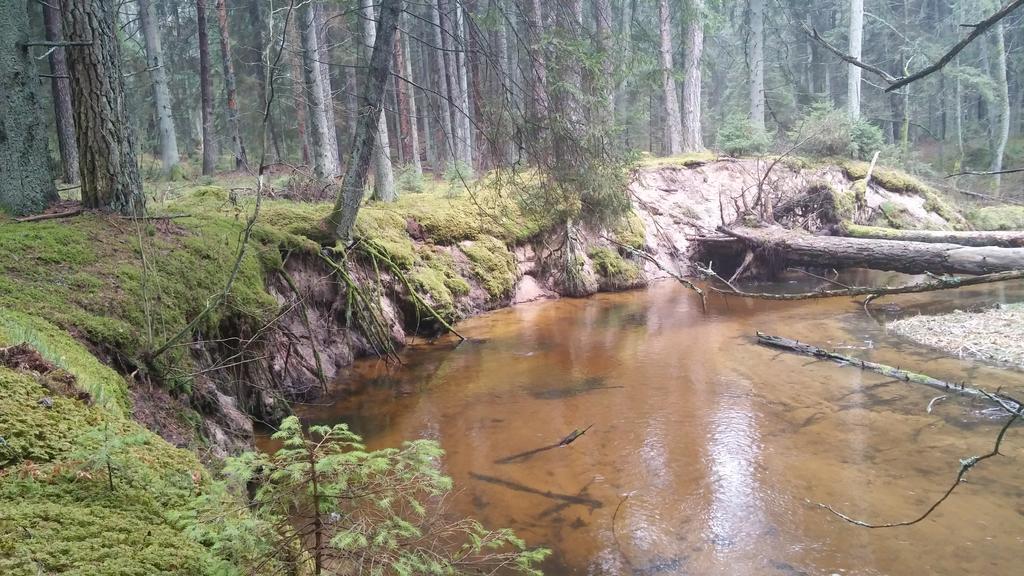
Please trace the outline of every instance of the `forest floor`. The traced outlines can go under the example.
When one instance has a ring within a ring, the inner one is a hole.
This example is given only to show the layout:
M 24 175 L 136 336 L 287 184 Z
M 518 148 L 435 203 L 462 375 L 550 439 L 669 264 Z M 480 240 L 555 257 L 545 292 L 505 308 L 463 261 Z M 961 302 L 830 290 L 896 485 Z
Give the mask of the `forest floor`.
M 897 320 L 889 325 L 894 332 L 915 342 L 944 351 L 961 358 L 969 358 L 1009 365 L 1024 369 L 1024 303 L 1000 305 L 978 311 L 955 311 L 947 314 L 914 316 Z

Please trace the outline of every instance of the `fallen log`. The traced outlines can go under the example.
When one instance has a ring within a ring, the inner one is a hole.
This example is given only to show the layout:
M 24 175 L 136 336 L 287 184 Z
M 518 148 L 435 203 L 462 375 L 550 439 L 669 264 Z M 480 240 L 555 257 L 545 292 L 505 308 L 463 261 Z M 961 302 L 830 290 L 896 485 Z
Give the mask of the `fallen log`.
M 70 210 L 59 212 L 54 212 L 18 218 L 13 219 L 15 222 L 20 223 L 34 222 L 55 219 L 59 219 L 71 217 L 81 214 L 83 212 L 82 208 L 75 208 Z
M 817 358 L 834 361 L 842 365 L 848 365 L 875 372 L 895 379 L 924 385 L 946 392 L 970 397 L 990 402 L 1007 410 L 1012 413 L 1020 414 L 1023 407 L 1017 400 L 996 392 L 991 393 L 979 388 L 970 387 L 963 383 L 952 383 L 937 379 L 927 375 L 909 371 L 883 364 L 868 361 L 830 351 L 808 344 L 787 338 L 765 334 L 759 331 L 756 334 L 758 343 L 765 346 L 781 349 Z
M 946 231 L 924 230 L 903 230 L 890 228 L 867 226 L 845 222 L 835 228 L 839 235 L 854 238 L 896 240 L 917 242 L 955 244 L 963 246 L 981 247 L 992 246 L 1011 248 L 1024 247 L 1024 232 L 1020 231 Z
M 840 289 L 822 290 L 813 292 L 787 293 L 780 294 L 774 293 L 746 292 L 733 287 L 729 289 L 706 287 L 708 291 L 723 295 L 759 299 L 783 301 L 843 297 L 868 296 L 869 301 L 882 296 L 943 290 L 1007 281 L 1024 279 L 1024 269 L 976 276 L 963 277 L 959 276 L 937 277 L 926 281 L 900 286 L 869 287 L 865 286 L 857 286 Z M 699 269 L 726 282 L 707 268 Z
M 911 274 L 936 273 L 963 274 L 983 274 L 1024 269 L 1024 248 L 982 247 L 970 247 L 954 244 L 822 236 L 814 236 L 774 226 L 763 228 L 717 228 L 720 232 L 741 239 L 751 247 L 766 252 L 776 261 L 782 260 L 786 265 L 798 265 L 838 269 L 856 267 L 895 271 Z

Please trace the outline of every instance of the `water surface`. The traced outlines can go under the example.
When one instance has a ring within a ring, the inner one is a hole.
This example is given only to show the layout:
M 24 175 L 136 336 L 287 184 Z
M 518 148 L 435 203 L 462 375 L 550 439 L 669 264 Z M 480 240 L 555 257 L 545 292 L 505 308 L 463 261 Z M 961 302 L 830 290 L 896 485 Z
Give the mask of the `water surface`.
M 406 351 L 402 368 L 371 360 L 358 363 L 339 380 L 335 396 L 300 411 L 307 422 L 347 422 L 376 449 L 414 438 L 434 438 L 446 448 L 445 470 L 456 482 L 455 512 L 476 517 L 491 527 L 510 526 L 530 543 L 555 551 L 544 570 L 551 574 L 1020 574 L 1024 539 L 1024 432 L 1019 425 L 1008 433 L 1002 457 L 986 461 L 968 475 L 969 481 L 929 518 L 915 526 L 875 531 L 851 525 L 812 504 L 821 501 L 871 523 L 915 518 L 952 483 L 961 457 L 987 453 L 1002 422 L 998 413 L 957 397 L 935 402 L 932 413 L 925 411 L 936 390 L 755 345 L 753 335 L 758 330 L 844 350 L 852 355 L 992 388 L 1024 390 L 1022 374 L 948 358 L 886 334 L 886 316 L 1022 299 L 1024 285 L 1011 285 L 879 300 L 870 318 L 856 302 L 844 299 L 790 303 L 711 299 L 707 315 L 690 292 L 669 281 L 643 291 L 523 305 L 463 322 L 458 329 L 473 339 L 455 348 L 449 343 L 426 344 Z M 546 446 L 587 425 L 594 426 L 570 445 L 498 464 L 508 456 Z

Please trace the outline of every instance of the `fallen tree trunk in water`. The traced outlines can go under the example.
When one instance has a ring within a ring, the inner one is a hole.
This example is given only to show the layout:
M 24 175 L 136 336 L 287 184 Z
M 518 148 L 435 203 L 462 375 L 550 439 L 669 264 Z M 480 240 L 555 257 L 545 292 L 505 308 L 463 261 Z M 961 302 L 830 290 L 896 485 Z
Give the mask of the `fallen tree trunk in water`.
M 830 351 L 808 344 L 787 338 L 765 334 L 756 331 L 758 343 L 769 347 L 778 348 L 805 355 L 837 362 L 843 365 L 850 365 L 881 374 L 892 378 L 924 385 L 946 392 L 968 396 L 988 401 L 1018 415 L 1024 407 L 1016 400 L 998 393 L 991 393 L 984 390 L 941 380 L 925 375 L 882 364 L 871 362 Z
M 982 247 L 968 247 L 955 244 L 933 243 L 807 235 L 777 227 L 757 228 L 718 228 L 722 233 L 741 239 L 751 247 L 768 253 L 768 257 L 787 264 L 838 269 L 856 267 L 895 271 L 911 274 L 936 273 L 965 274 L 983 274 L 1024 269 L 1024 248 Z
M 903 230 L 890 228 L 867 226 L 844 222 L 836 228 L 841 236 L 866 239 L 878 239 L 933 243 L 955 244 L 962 246 L 982 247 L 991 246 L 996 247 L 1015 248 L 1024 247 L 1024 232 L 1018 231 L 946 231 L 924 230 Z
M 952 289 L 991 283 L 1024 279 L 1024 269 L 976 276 L 962 277 L 941 277 L 918 283 L 892 287 L 866 287 L 856 286 L 847 288 L 800 293 L 758 293 L 742 291 L 734 288 L 729 290 L 711 287 L 707 289 L 721 295 L 770 300 L 798 300 L 840 297 L 869 296 L 865 303 L 879 297 L 889 295 L 925 292 Z M 704 269 L 705 272 L 714 272 Z

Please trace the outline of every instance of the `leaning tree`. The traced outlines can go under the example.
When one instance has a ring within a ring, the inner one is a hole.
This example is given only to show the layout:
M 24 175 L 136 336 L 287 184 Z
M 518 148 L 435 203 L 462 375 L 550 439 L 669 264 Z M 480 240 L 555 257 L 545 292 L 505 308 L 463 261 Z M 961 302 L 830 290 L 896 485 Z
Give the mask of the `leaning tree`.
M 14 216 L 40 211 L 58 197 L 50 169 L 46 127 L 42 118 L 42 109 L 38 92 L 38 80 L 29 50 L 26 0 L 5 0 L 0 3 L 0 105 L 0 209 Z

